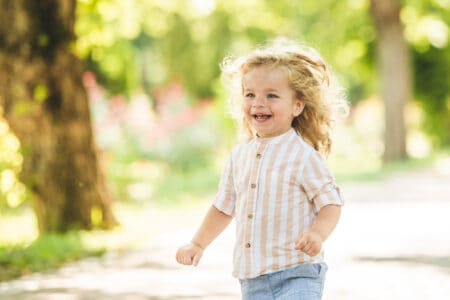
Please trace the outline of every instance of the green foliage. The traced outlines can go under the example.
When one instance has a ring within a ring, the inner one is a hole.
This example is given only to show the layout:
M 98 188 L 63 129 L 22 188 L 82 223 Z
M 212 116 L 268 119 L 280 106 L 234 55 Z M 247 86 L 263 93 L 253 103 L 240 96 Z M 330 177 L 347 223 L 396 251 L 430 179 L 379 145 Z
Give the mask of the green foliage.
M 414 62 L 415 68 L 422 71 L 415 74 L 415 90 L 417 98 L 425 112 L 425 119 L 423 123 L 424 128 L 432 139 L 435 145 L 441 146 L 446 145 L 450 145 L 450 51 L 446 49 L 431 48 L 425 53 L 415 53 Z
M 199 17 L 192 9 L 188 2 L 171 0 L 164 3 L 145 2 L 134 0 L 125 2 L 116 0 L 99 0 L 97 1 L 79 1 L 76 30 L 78 37 L 76 48 L 78 55 L 86 59 L 89 68 L 99 75 L 100 82 L 108 88 L 112 93 L 129 93 L 139 88 L 147 90 L 155 85 L 167 82 L 176 78 L 180 78 L 187 89 L 195 95 L 202 97 L 208 97 L 212 95 L 209 82 L 218 76 L 219 71 L 218 62 L 223 54 L 225 44 L 230 41 L 225 30 L 227 22 L 223 15 L 217 14 L 206 19 Z M 212 44 L 212 34 L 216 35 Z
M 308 44 L 319 49 L 347 89 L 350 102 L 355 103 L 375 93 L 374 58 L 376 34 L 370 17 L 368 0 L 325 1 L 243 1 L 231 0 L 204 1 L 201 5 L 185 0 L 150 1 L 90 0 L 78 1 L 76 53 L 87 60 L 89 68 L 95 71 L 102 83 L 113 93 L 129 93 L 141 87 L 150 94 L 153 87 L 176 79 L 180 81 L 193 97 L 199 99 L 216 95 L 212 84 L 219 76 L 219 63 L 226 54 L 241 54 L 253 47 L 277 36 L 286 36 Z M 431 0 L 402 1 L 401 15 L 405 28 L 405 37 L 413 49 L 417 95 L 428 116 L 427 125 L 430 133 L 438 144 L 448 144 L 448 124 L 443 117 L 448 111 L 448 74 L 450 51 L 448 45 L 448 22 L 450 15 L 447 1 Z M 439 84 L 430 78 L 447 79 Z M 428 74 L 428 80 L 422 80 L 423 74 Z
M 61 266 L 64 263 L 89 256 L 97 256 L 103 254 L 104 249 L 93 250 L 89 250 L 85 248 L 78 233 L 68 233 L 63 235 L 51 234 L 41 236 L 29 245 L 0 246 L 0 281 L 8 280 L 19 276 L 33 272 L 43 271 Z
M 135 6 L 134 1 L 125 1 L 109 0 L 91 1 L 78 1 L 77 10 L 77 20 L 75 31 L 78 37 L 75 47 L 76 53 L 87 62 L 88 67 L 98 75 L 100 82 L 106 86 L 112 94 L 127 93 L 137 89 L 140 85 L 141 78 L 139 76 L 140 72 L 139 63 L 137 56 L 139 49 L 133 44 L 133 40 L 136 39 L 140 31 L 136 22 L 140 22 L 142 16 L 138 15 L 141 8 Z
M 334 1 L 330 0 L 320 1 L 266 1 L 268 9 L 274 10 L 277 15 L 283 17 L 284 25 L 281 30 L 275 26 L 273 36 L 282 35 L 290 37 L 314 47 L 319 50 L 347 89 L 349 102 L 356 103 L 374 92 L 373 59 L 373 49 L 375 34 L 368 13 L 368 1 L 363 0 L 345 1 Z
M 425 119 L 423 123 L 424 128 L 436 146 L 450 146 L 450 55 L 449 34 L 450 30 L 448 20 L 450 20 L 450 11 L 448 2 L 443 1 L 419 0 L 409 2 L 406 2 L 402 12 L 402 19 L 405 24 L 405 35 L 411 46 L 413 54 L 414 80 L 414 90 L 416 98 L 425 112 Z
M 113 0 L 98 0 L 96 1 L 79 1 L 76 31 L 78 35 L 77 52 L 80 56 L 87 59 L 88 66 L 98 74 L 101 81 L 112 92 L 129 92 L 138 87 L 147 88 L 178 78 L 194 97 L 201 98 L 214 96 L 211 84 L 219 75 L 219 63 L 228 53 L 241 54 L 258 44 L 281 35 L 308 42 L 320 50 L 342 76 L 342 80 L 348 85 L 354 102 L 369 92 L 373 79 L 370 70 L 370 48 L 375 37 L 367 13 L 367 1 L 338 2 L 329 0 L 323 2 L 305 1 L 301 2 L 283 1 L 216 1 L 211 11 L 205 11 L 188 1 L 166 0 L 165 4 L 152 2 L 128 1 L 126 5 L 121 1 Z

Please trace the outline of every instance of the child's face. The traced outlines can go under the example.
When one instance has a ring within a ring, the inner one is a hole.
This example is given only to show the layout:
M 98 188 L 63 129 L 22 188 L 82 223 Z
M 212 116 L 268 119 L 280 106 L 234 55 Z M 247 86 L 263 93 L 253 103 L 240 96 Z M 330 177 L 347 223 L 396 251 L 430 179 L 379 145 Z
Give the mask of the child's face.
M 243 95 L 243 102 L 242 107 L 246 121 L 250 124 L 257 133 L 259 137 L 275 137 L 288 131 L 291 127 L 292 120 L 302 112 L 304 105 L 302 101 L 296 98 L 295 92 L 289 85 L 287 71 L 281 67 L 272 67 L 260 66 L 252 69 L 244 74 L 242 81 Z

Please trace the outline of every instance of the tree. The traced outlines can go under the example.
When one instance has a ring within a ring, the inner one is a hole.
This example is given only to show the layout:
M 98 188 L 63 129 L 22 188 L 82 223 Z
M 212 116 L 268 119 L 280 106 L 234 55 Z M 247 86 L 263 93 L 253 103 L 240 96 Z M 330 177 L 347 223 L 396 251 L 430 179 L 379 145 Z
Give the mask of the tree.
M 381 92 L 385 108 L 385 149 L 383 157 L 384 162 L 406 158 L 404 111 L 405 106 L 411 95 L 411 75 L 408 48 L 403 36 L 403 30 L 400 18 L 400 4 L 395 0 L 371 0 L 371 12 L 375 25 L 378 36 L 377 45 L 377 56 L 379 65 L 381 84 Z
M 0 2 L 0 104 L 5 118 L 20 142 L 24 160 L 20 178 L 28 187 L 32 193 L 32 202 L 41 232 L 62 232 L 72 229 L 89 229 L 94 227 L 111 228 L 116 222 L 111 210 L 111 202 L 100 167 L 92 132 L 87 96 L 82 84 L 83 65 L 71 52 L 71 47 L 75 38 L 74 28 L 76 0 L 59 1 L 55 0 L 6 0 Z

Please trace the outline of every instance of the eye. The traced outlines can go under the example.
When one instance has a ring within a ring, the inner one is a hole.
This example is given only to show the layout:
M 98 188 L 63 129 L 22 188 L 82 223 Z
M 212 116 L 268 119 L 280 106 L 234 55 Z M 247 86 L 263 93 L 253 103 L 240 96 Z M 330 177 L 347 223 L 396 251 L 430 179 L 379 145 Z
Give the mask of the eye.
M 270 99 L 279 98 L 279 96 L 273 93 L 269 93 L 267 96 L 267 98 L 272 98 Z
M 246 99 L 247 98 L 254 98 L 255 96 L 255 94 L 250 92 L 249 92 L 244 95 Z

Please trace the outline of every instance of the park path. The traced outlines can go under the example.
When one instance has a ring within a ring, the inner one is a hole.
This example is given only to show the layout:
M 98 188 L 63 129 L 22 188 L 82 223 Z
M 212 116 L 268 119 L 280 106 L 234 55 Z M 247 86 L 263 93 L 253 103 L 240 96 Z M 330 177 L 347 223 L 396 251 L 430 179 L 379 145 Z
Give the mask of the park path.
M 341 221 L 332 237 L 326 243 L 326 256 L 329 267 L 324 294 L 324 300 L 354 299 L 359 300 L 419 299 L 450 300 L 450 159 L 441 160 L 436 167 L 389 177 L 381 181 L 345 184 L 341 186 L 346 200 Z M 154 220 L 149 220 L 149 226 L 160 226 L 159 234 L 153 236 L 145 249 L 128 252 L 110 253 L 101 258 L 91 258 L 67 265 L 58 270 L 40 274 L 35 274 L 0 284 L 0 300 L 139 300 L 143 299 L 164 300 L 216 299 L 221 300 L 240 299 L 239 285 L 231 275 L 231 256 L 234 226 L 229 227 L 207 250 L 199 266 L 195 268 L 177 265 L 174 260 L 176 248 L 191 236 L 207 208 L 206 204 L 199 208 L 175 212 L 163 210 L 155 212 Z

